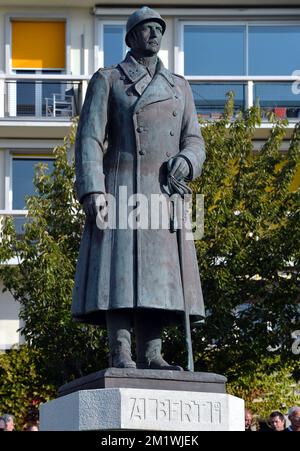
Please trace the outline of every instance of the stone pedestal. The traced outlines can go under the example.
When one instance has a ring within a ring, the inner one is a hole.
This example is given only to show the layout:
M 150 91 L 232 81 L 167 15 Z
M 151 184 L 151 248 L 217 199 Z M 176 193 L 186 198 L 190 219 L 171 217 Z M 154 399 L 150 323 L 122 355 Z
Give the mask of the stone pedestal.
M 60 397 L 41 406 L 40 413 L 41 431 L 119 430 L 185 431 L 217 431 L 244 430 L 244 402 L 240 399 L 225 393 L 225 377 L 209 373 L 195 373 L 168 371 L 138 370 L 130 369 L 123 370 L 111 368 L 74 381 L 62 387 L 59 392 Z
M 80 390 L 110 388 L 134 388 L 164 390 L 188 391 L 203 392 L 226 393 L 226 389 L 225 384 L 227 380 L 224 376 L 213 373 L 201 372 L 172 371 L 164 370 L 145 370 L 128 368 L 124 369 L 114 368 L 110 368 L 96 372 L 75 380 L 59 388 L 58 396 L 63 396 Z

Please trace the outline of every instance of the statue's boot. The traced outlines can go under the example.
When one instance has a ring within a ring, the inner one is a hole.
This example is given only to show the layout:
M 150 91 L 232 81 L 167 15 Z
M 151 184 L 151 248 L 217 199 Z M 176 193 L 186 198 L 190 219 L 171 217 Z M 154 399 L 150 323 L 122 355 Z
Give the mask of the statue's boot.
M 161 341 L 162 327 L 157 322 L 157 317 L 155 321 L 151 321 L 151 314 L 147 321 L 141 321 L 141 315 L 137 315 L 135 329 L 136 333 L 137 363 L 137 369 L 144 369 L 168 370 L 177 371 L 183 371 L 183 368 L 177 365 L 171 365 L 163 359 L 161 354 L 162 348 L 162 339 Z
M 131 351 L 131 344 L 130 321 L 125 312 L 113 311 L 109 311 L 106 316 L 109 344 L 110 353 L 109 358 L 109 366 L 117 368 L 136 368 L 136 363 L 132 360 Z

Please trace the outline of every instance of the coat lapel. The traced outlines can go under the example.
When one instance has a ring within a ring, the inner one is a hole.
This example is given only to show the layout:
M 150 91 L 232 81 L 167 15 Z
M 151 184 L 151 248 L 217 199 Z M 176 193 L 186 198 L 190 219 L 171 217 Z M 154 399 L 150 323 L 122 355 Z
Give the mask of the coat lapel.
M 119 64 L 120 67 L 127 77 L 134 85 L 134 89 L 140 96 L 134 108 L 134 112 L 150 104 L 167 100 L 173 97 L 174 94 L 172 89 L 174 86 L 174 80 L 172 74 L 165 68 L 160 60 L 158 62 L 158 68 L 157 72 L 152 80 L 144 66 L 138 64 L 132 56 L 128 53 L 124 61 Z
M 154 77 L 141 96 L 137 101 L 136 106 L 135 104 L 134 112 L 150 104 L 167 100 L 173 98 L 173 92 L 171 87 L 164 77 L 158 72 Z
M 135 83 L 145 76 L 146 76 L 148 72 L 147 71 L 145 67 L 137 63 L 135 59 L 129 54 L 128 52 L 124 60 L 118 65 L 124 73 L 129 80 L 134 83 Z

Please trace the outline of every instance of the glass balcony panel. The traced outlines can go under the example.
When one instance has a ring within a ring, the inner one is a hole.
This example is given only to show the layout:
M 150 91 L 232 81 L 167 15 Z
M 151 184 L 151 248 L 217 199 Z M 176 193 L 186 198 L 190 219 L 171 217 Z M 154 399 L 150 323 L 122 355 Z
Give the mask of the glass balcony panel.
M 194 97 L 197 113 L 199 117 L 205 120 L 218 120 L 224 112 L 224 109 L 227 98 L 226 94 L 231 91 L 235 94 L 235 109 L 234 114 L 245 109 L 245 95 L 246 85 L 242 83 L 226 83 L 194 82 L 190 82 L 191 87 Z
M 35 116 L 36 112 L 36 102 L 35 83 L 26 81 L 22 82 L 16 82 L 16 116 Z
M 300 117 L 300 94 L 296 94 L 295 90 L 292 89 L 292 83 L 264 82 L 256 82 L 254 85 L 254 101 L 260 104 L 262 112 L 262 117 L 265 121 L 270 113 L 274 113 L 276 117 L 286 118 L 290 121 L 298 121 Z
M 19 215 L 17 216 L 13 216 L 13 220 L 16 232 L 17 237 L 18 239 L 22 239 L 23 236 L 25 231 L 24 229 L 26 222 L 27 224 L 30 220 L 30 218 L 29 218 L 24 215 L 24 216 Z
M 37 119 L 46 118 L 49 120 L 69 120 L 80 113 L 79 112 L 80 82 L 48 80 L 22 80 L 9 80 L 5 81 L 5 93 L 6 97 L 5 114 L 5 118 L 20 118 L 25 117 L 28 119 Z

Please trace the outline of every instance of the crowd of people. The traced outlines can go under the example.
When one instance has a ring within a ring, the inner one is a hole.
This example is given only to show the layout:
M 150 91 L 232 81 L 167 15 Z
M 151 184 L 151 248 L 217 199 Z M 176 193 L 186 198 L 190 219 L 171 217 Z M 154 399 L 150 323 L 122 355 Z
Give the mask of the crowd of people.
M 252 411 L 248 409 L 245 410 L 245 431 L 249 432 L 256 431 L 265 432 L 263 431 L 278 432 L 300 432 L 300 406 L 295 406 L 290 408 L 286 416 L 279 411 L 274 411 L 271 413 L 266 421 L 258 421 Z M 13 415 L 9 414 L 0 415 L 0 431 L 6 431 L 10 432 L 15 430 L 15 420 Z M 29 422 L 23 427 L 23 431 L 39 431 L 39 427 L 38 422 Z
M 254 431 L 258 431 L 265 432 L 263 431 L 278 432 L 300 432 L 300 406 L 295 406 L 290 408 L 287 415 L 285 415 L 279 411 L 274 411 L 271 413 L 266 421 L 260 421 L 256 420 L 254 415 L 251 410 L 247 409 L 245 411 L 245 431 L 249 432 Z
M 2 431 L 11 432 L 15 430 L 15 420 L 13 415 L 7 413 L 0 416 L 0 431 Z M 23 431 L 39 431 L 39 427 L 38 422 L 29 422 L 31 423 L 26 423 L 23 428 Z

